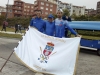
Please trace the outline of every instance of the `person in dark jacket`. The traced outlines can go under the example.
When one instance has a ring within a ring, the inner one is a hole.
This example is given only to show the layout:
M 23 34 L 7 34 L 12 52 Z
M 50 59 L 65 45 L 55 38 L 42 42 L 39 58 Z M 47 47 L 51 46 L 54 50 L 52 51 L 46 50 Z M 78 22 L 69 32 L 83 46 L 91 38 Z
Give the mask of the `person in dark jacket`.
M 68 20 L 70 23 L 72 21 L 71 18 L 72 17 L 68 17 L 67 21 Z
M 6 33 L 6 27 L 8 24 L 8 22 L 4 21 L 3 24 L 1 32 L 2 31 L 4 30 Z
M 22 33 L 21 29 L 22 31 L 22 25 L 18 25 L 18 30 L 21 34 Z
M 15 33 L 19 32 L 18 31 L 18 24 L 15 24 Z

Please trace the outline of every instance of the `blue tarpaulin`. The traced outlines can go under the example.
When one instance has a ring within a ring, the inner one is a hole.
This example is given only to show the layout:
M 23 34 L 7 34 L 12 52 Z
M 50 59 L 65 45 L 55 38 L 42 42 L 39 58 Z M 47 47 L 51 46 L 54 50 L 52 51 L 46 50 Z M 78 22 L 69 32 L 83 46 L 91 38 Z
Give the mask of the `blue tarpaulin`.
M 73 22 L 69 22 L 69 26 L 73 28 L 74 29 L 79 29 L 92 30 L 100 30 L 100 21 L 71 21 Z

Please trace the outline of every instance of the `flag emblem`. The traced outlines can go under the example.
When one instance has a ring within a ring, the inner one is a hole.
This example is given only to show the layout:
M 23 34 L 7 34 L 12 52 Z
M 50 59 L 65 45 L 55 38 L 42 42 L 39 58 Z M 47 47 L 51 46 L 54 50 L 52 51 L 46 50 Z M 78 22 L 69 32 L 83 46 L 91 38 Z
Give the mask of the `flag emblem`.
M 51 42 L 47 42 L 47 44 L 44 50 L 43 51 L 42 53 L 42 48 L 40 46 L 41 53 L 40 58 L 37 59 L 40 60 L 41 63 L 47 63 L 47 61 L 49 58 L 51 54 L 54 49 L 54 44 Z M 53 53 L 52 55 L 56 53 L 57 52 Z

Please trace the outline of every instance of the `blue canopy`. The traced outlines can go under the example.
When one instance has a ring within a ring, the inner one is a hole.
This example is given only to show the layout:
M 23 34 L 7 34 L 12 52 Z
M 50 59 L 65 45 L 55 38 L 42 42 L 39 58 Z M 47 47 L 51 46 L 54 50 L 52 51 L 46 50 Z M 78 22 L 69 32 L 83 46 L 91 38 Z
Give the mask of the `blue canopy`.
M 74 29 L 79 29 L 92 30 L 100 30 L 100 21 L 71 21 L 73 22 L 69 22 L 69 26 L 73 28 Z

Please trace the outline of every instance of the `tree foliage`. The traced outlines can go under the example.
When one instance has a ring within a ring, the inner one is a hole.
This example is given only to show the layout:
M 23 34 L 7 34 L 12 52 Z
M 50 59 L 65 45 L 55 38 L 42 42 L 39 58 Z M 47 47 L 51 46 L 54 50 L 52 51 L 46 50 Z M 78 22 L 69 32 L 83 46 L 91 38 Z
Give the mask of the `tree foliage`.
M 9 18 L 7 19 L 8 25 L 9 26 L 15 26 L 15 24 L 19 24 L 23 26 L 24 27 L 28 27 L 30 22 L 31 18 L 27 18 L 19 17 L 15 17 L 13 18 Z M 5 17 L 1 16 L 0 17 L 0 25 L 2 25 L 2 23 L 5 19 Z
M 0 27 L 2 25 L 4 20 L 5 20 L 5 16 L 0 16 Z
M 69 16 L 70 14 L 68 10 L 67 9 L 63 9 L 63 15 Z
M 72 16 L 72 19 L 73 17 L 75 21 L 100 21 L 100 15 L 89 15 L 91 16 L 87 15 L 82 15 L 78 16 Z

